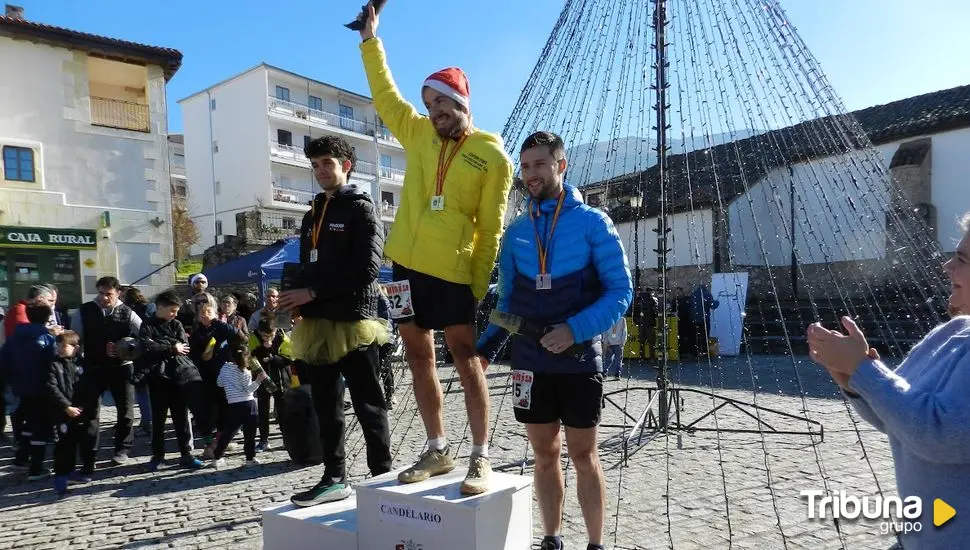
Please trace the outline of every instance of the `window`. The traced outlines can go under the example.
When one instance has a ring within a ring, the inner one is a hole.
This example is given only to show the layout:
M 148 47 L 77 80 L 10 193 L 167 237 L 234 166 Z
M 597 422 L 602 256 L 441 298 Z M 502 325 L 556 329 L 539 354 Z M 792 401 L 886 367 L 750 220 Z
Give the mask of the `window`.
M 353 130 L 354 111 L 353 107 L 348 105 L 340 104 L 339 109 L 340 120 L 340 124 L 341 128 L 349 130 Z
M 388 205 L 393 206 L 394 204 L 394 193 L 386 191 L 382 191 L 381 196 L 382 204 L 385 203 Z
M 281 86 L 276 86 L 276 98 L 280 100 L 286 101 L 290 101 L 290 91 L 288 88 Z
M 222 220 L 216 220 L 215 222 L 215 226 L 216 236 L 221 236 L 223 233 Z
M 282 228 L 286 230 L 296 230 L 296 219 L 291 217 L 282 217 Z
M 392 160 L 390 155 L 384 154 L 380 154 L 381 177 L 390 178 L 392 173 L 391 172 Z
M 32 149 L 23 147 L 7 146 L 3 146 L 4 179 L 12 181 L 35 182 L 34 154 Z
M 211 111 L 215 111 L 216 109 L 216 99 L 212 98 L 214 99 L 210 99 L 210 109 Z
M 305 135 L 304 138 L 304 149 L 308 148 L 311 141 L 311 136 Z
M 292 134 L 290 131 L 279 129 L 277 132 L 277 142 L 281 145 L 292 146 Z
M 309 96 L 308 107 L 311 109 L 319 111 L 323 110 L 322 98 L 315 96 L 311 95 Z

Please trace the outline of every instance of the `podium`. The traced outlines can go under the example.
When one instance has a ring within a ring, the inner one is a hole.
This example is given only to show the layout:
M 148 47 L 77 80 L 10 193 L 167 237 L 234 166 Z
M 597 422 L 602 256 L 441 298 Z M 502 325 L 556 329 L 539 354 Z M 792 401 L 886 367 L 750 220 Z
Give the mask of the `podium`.
M 324 550 L 334 549 L 447 550 L 458 548 L 473 550 L 529 550 L 532 544 L 532 478 L 493 472 L 490 479 L 491 490 L 483 495 L 464 496 L 458 491 L 467 469 L 459 467 L 451 473 L 413 484 L 402 484 L 397 481 L 397 470 L 355 485 L 355 495 L 345 500 L 301 509 L 288 504 L 263 510 L 263 541 L 265 550 L 283 550 L 309 548 Z
M 262 510 L 263 536 L 263 550 L 291 550 L 312 548 L 316 550 L 345 550 L 358 548 L 357 535 L 357 526 L 356 497 L 352 495 L 349 499 L 305 508 L 301 508 L 289 503 Z

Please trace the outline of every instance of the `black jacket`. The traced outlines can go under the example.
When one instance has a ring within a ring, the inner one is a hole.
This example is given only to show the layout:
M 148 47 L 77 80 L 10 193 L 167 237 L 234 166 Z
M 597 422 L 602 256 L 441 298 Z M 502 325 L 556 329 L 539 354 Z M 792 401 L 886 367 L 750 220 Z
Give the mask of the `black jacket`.
M 197 367 L 188 355 L 177 355 L 174 350 L 175 343 L 189 344 L 183 325 L 178 319 L 167 321 L 155 315 L 145 320 L 141 327 L 139 337 L 143 352 L 135 364 L 135 379 L 166 379 L 178 385 L 202 380 Z
M 85 367 L 90 368 L 120 367 L 124 362 L 117 358 L 107 357 L 107 344 L 116 342 L 124 337 L 137 337 L 136 327 L 140 324 L 140 320 L 134 312 L 127 306 L 120 302 L 106 315 L 98 303 L 91 301 L 82 305 L 80 309 L 80 316 L 82 327 L 81 341 Z
M 316 196 L 311 209 L 303 218 L 301 229 L 300 261 L 303 266 L 303 283 L 316 292 L 316 299 L 300 308 L 301 315 L 308 318 L 323 318 L 335 321 L 353 321 L 377 318 L 378 275 L 383 255 L 383 230 L 370 197 L 351 183 L 338 189 L 329 200 L 323 192 Z M 318 252 L 317 262 L 310 263 L 313 230 L 324 215 L 316 248 Z
M 289 342 L 283 330 L 278 328 L 270 347 L 264 347 L 258 337 L 254 335 L 250 337 L 250 351 L 253 358 L 257 359 L 269 378 L 275 383 L 280 392 L 289 389 L 291 382 L 289 370 L 292 360 L 287 354 L 289 350 Z M 256 392 L 266 394 L 266 389 L 262 384 Z
M 189 336 L 190 352 L 190 357 L 204 378 L 215 379 L 224 363 L 230 360 L 229 347 L 238 338 L 244 345 L 247 337 L 237 329 L 219 320 L 213 320 L 208 327 L 198 324 L 194 326 Z M 215 349 L 212 357 L 207 361 L 201 357 L 213 339 L 215 343 Z
M 57 421 L 64 421 L 69 420 L 64 409 L 78 404 L 78 383 L 81 371 L 72 358 L 63 358 L 57 357 L 51 363 L 48 371 L 47 382 L 47 390 L 54 413 L 52 417 Z

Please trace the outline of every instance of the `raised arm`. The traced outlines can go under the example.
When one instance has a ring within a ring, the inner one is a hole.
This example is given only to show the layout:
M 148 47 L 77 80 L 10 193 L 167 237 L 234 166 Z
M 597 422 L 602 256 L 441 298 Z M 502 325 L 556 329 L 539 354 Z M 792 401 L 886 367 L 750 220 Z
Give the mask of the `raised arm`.
M 376 35 L 379 19 L 372 6 L 368 6 L 369 16 L 360 33 L 362 40 L 360 47 L 364 66 L 377 114 L 388 128 L 406 149 L 413 143 L 418 126 L 422 119 L 415 108 L 402 97 L 394 81 L 386 61 L 386 57 L 381 40 Z

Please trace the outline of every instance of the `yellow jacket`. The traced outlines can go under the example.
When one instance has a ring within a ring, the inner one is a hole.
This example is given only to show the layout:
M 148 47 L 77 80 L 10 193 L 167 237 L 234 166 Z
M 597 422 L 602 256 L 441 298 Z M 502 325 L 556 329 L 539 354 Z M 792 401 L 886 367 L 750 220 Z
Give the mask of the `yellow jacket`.
M 404 267 L 451 282 L 470 285 L 476 299 L 485 297 L 499 247 L 508 195 L 511 188 L 513 168 L 500 136 L 474 128 L 448 170 L 443 187 L 444 211 L 431 211 L 431 199 L 435 193 L 436 177 L 441 140 L 428 117 L 419 115 L 416 109 L 402 97 L 391 76 L 380 38 L 364 41 L 360 47 L 376 111 L 389 129 L 405 148 L 407 163 L 401 202 L 384 249 L 386 256 Z M 447 156 L 456 144 L 452 141 L 448 146 Z

